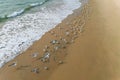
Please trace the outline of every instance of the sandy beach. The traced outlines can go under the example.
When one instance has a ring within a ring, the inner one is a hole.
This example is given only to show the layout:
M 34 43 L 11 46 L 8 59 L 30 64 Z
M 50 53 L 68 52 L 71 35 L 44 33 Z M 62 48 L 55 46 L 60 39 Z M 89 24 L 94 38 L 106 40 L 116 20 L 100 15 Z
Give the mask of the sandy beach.
M 120 3 L 120 1 L 114 0 L 92 0 L 82 6 L 82 8 L 75 10 L 73 14 L 69 16 L 53 29 L 45 34 L 41 39 L 37 41 L 26 51 L 22 54 L 17 57 L 13 60 L 9 62 L 4 66 L 0 69 L 0 80 L 120 80 L 120 48 L 120 30 L 119 32 L 120 26 L 120 22 L 119 24 L 120 18 L 120 10 L 119 12 L 120 7 L 118 3 Z

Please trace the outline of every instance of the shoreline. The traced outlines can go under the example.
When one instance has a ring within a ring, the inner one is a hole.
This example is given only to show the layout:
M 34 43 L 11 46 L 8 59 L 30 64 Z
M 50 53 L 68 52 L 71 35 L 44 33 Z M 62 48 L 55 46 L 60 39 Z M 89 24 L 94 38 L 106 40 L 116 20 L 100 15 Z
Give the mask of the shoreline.
M 73 1 L 73 3 L 72 3 L 67 0 L 63 0 L 62 4 L 58 2 L 51 2 L 47 5 L 44 7 L 40 9 L 42 10 L 33 14 L 27 14 L 21 17 L 16 18 L 15 20 L 6 22 L 6 23 L 0 31 L 0 36 L 1 34 L 0 41 L 0 51 L 2 54 L 0 56 L 0 67 L 2 66 L 9 61 L 17 56 L 31 46 L 34 42 L 38 40 L 47 32 L 53 28 L 58 24 L 62 22 L 61 21 L 69 15 L 73 13 L 73 10 L 79 8 L 81 4 L 78 0 Z M 54 3 L 51 7 L 48 6 Z M 59 6 L 56 7 L 57 3 Z M 70 5 L 73 4 L 72 6 Z M 63 13 L 64 11 L 64 15 Z
M 0 70 L 0 80 L 41 80 L 93 80 L 119 80 L 120 78 L 120 21 L 120 10 L 119 12 L 120 6 L 115 3 L 120 3 L 120 1 L 114 0 L 91 0 L 88 5 L 84 6 L 81 10 L 77 10 L 76 9 L 75 13 L 70 16 L 64 20 L 63 20 L 61 24 L 57 25 L 57 27 L 53 29 L 44 35 L 40 40 L 35 42 L 29 49 L 19 56 L 14 60 L 8 63 L 1 69 Z M 86 17 L 88 18 L 88 20 L 84 20 L 86 16 L 84 18 L 85 13 L 90 15 Z M 47 53 L 47 56 L 43 55 L 46 51 L 52 54 L 50 55 Z M 87 9 L 91 11 L 88 14 Z M 81 26 L 84 25 L 84 27 L 79 27 L 77 26 Z M 48 59 L 44 60 L 45 57 Z M 14 62 L 14 65 L 10 65 L 13 64 Z M 63 37 L 62 39 L 60 38 Z
M 49 77 L 51 72 L 52 73 L 54 69 L 59 66 L 59 65 L 64 63 L 64 58 L 67 54 L 66 53 L 66 48 L 69 44 L 73 43 L 73 41 L 69 41 L 73 38 L 73 40 L 77 38 L 78 36 L 77 37 L 78 32 L 80 33 L 83 31 L 76 25 L 80 25 L 75 23 L 79 23 L 79 21 L 74 19 L 79 16 L 81 19 L 82 21 L 83 17 L 83 16 L 80 15 L 80 14 L 81 9 L 76 9 L 78 10 L 75 10 L 73 14 L 69 16 L 64 20 L 56 27 L 50 31 L 45 34 L 42 38 L 43 39 L 41 39 L 37 41 L 26 51 L 17 57 L 13 60 L 7 63 L 4 67 L 0 69 L 0 76 L 3 76 L 1 77 L 0 78 L 1 79 L 5 79 L 4 76 L 7 75 L 9 74 L 9 78 L 8 76 L 7 78 L 14 80 L 20 80 L 17 78 L 21 76 L 19 75 L 22 74 L 21 77 L 22 77 L 26 80 L 30 80 L 32 78 L 28 76 L 25 77 L 24 74 L 27 73 L 31 73 L 28 75 L 33 76 L 32 79 L 40 80 L 39 79 L 39 78 L 44 79 L 46 78 L 46 80 L 48 75 Z M 49 51 L 50 54 L 51 52 L 51 57 L 53 57 L 49 60 L 52 61 L 49 63 L 48 61 L 44 63 L 40 62 L 40 57 L 43 56 L 43 53 L 48 52 L 44 49 L 46 48 L 50 48 Z M 39 69 L 43 68 L 42 69 L 41 71 L 40 69 L 40 74 L 37 74 L 33 72 L 29 72 L 33 69 L 36 69 L 35 65 L 36 66 L 38 66 Z M 20 69 L 21 67 L 22 66 L 29 66 L 26 68 L 30 69 L 25 71 L 21 70 L 23 71 L 20 70 L 16 71 L 16 69 Z M 50 44 L 50 40 L 51 41 L 54 40 L 60 41 L 60 43 L 62 43 L 57 45 L 57 43 Z M 8 67 L 10 64 L 15 63 L 15 61 L 17 65 L 14 67 Z M 45 72 L 44 67 L 46 67 L 51 68 L 46 72 Z M 86 15 L 83 13 L 85 13 L 83 8 L 83 11 L 81 13 L 82 15 Z M 14 73 L 10 75 L 11 72 L 15 72 Z M 69 31 L 71 27 L 72 30 L 69 32 Z M 76 34 L 76 36 L 73 37 L 73 32 L 75 36 Z M 84 22 L 80 22 L 83 24 L 84 26 Z M 72 31 L 73 29 L 77 29 L 74 31 Z M 35 77 L 38 75 L 39 75 L 39 77 Z M 69 22 L 73 22 L 72 24 Z M 36 56 L 34 59 L 35 54 Z M 5 69 L 10 68 L 7 70 Z M 88 6 L 84 7 L 87 8 L 87 7 Z M 73 27 L 76 26 L 76 28 Z M 75 32 L 76 30 L 78 31 L 76 32 Z M 33 62 L 33 64 L 30 63 Z M 69 27 L 65 27 L 68 26 L 69 26 Z M 60 46 L 60 50 L 59 48 Z M 40 64 L 38 65 L 36 64 Z M 57 50 L 59 51 L 56 51 Z M 37 59 L 39 60 L 36 60 Z

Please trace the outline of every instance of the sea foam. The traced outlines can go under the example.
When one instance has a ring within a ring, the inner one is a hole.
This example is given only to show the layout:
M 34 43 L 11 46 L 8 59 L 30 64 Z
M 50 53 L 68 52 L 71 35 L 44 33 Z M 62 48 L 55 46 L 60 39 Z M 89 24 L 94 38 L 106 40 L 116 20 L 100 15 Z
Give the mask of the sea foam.
M 27 49 L 37 40 L 38 40 L 47 32 L 53 28 L 58 24 L 62 22 L 61 21 L 69 15 L 73 13 L 73 11 L 81 6 L 81 2 L 80 4 L 79 0 L 52 0 L 48 5 L 41 7 L 40 11 L 39 12 L 26 14 L 17 18 L 12 21 L 10 21 L 6 22 L 4 26 L 0 29 L 0 66 L 1 68 L 4 64 L 13 59 Z

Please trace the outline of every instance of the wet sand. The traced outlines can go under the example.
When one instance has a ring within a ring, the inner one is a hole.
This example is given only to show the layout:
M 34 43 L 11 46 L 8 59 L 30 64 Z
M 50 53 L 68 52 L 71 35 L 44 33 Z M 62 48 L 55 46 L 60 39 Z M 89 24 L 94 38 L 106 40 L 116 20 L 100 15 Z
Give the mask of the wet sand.
M 54 29 L 45 34 L 40 40 L 35 42 L 29 49 L 19 56 L 12 61 L 8 63 L 2 68 L 0 70 L 0 80 L 119 80 L 120 78 L 120 52 L 120 48 L 119 50 L 120 44 L 120 34 L 119 30 L 120 22 L 119 24 L 120 18 L 120 6 L 116 4 L 120 1 L 114 0 L 91 0 L 89 4 L 87 4 L 80 9 L 77 10 Z M 43 55 L 47 52 L 51 53 L 50 54 L 49 58 L 48 58 L 44 61 Z M 11 64 L 16 63 L 13 65 Z

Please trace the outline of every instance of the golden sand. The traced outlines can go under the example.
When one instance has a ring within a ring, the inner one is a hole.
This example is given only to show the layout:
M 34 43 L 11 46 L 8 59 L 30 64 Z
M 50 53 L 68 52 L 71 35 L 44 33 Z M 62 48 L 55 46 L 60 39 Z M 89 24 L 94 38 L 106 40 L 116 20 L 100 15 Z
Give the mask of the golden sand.
M 70 45 L 68 49 L 68 52 L 69 54 L 66 59 L 67 64 L 60 66 L 48 80 L 120 80 L 120 30 L 119 32 L 120 28 L 120 5 L 116 5 L 120 3 L 120 1 L 116 0 L 91 0 L 90 4 L 92 8 L 92 12 L 90 17 L 88 21 L 86 22 L 85 29 L 84 33 L 75 41 L 75 43 Z
M 120 1 L 114 0 L 91 0 L 89 4 L 87 4 L 80 9 L 76 10 L 73 14 L 69 16 L 60 24 L 54 29 L 45 34 L 40 40 L 35 42 L 29 49 L 19 56 L 12 61 L 8 63 L 2 68 L 0 70 L 0 80 L 119 80 L 120 78 L 120 57 L 119 59 L 120 53 L 120 31 L 119 33 L 120 27 L 120 22 L 119 24 L 120 18 L 120 10 L 119 12 L 120 6 L 118 5 L 118 1 L 120 4 Z M 43 54 L 47 52 L 51 53 L 50 54 L 50 59 L 43 60 Z M 9 66 L 13 63 L 15 63 L 18 65 L 14 66 Z M 50 43 L 52 40 L 52 44 Z

